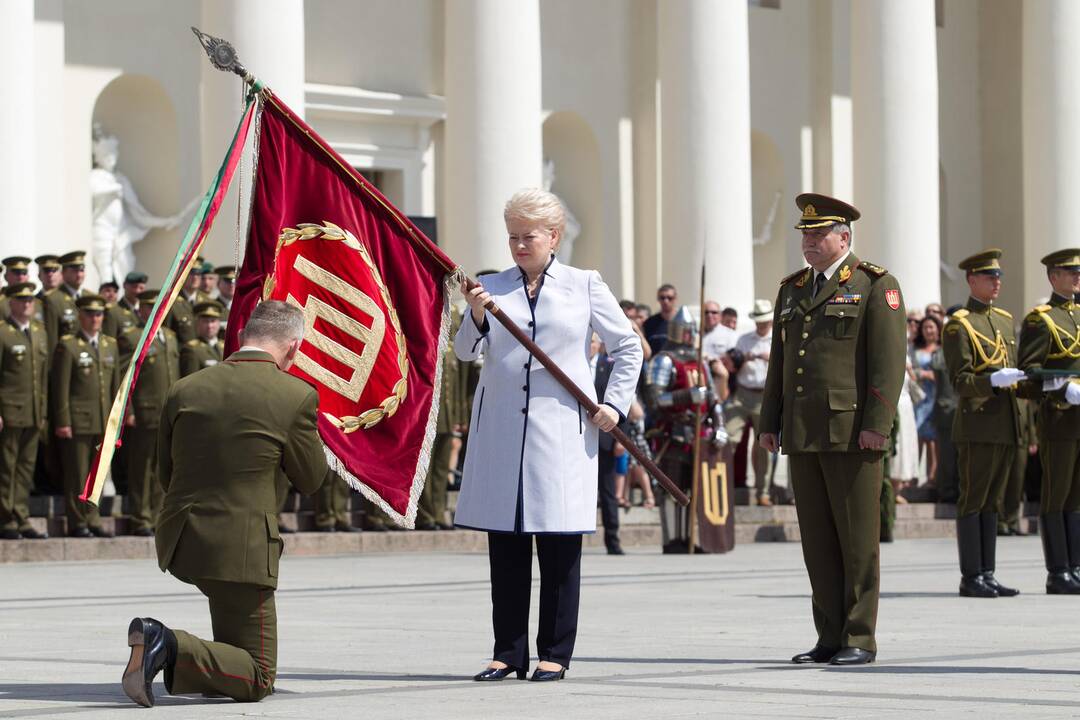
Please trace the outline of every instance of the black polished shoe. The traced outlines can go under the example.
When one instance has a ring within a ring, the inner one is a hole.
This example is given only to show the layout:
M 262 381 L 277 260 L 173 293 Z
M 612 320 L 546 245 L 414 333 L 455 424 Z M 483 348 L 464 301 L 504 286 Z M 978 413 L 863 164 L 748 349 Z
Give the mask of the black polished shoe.
M 838 651 L 837 649 L 827 648 L 820 645 L 816 645 L 810 650 L 796 655 L 791 658 L 791 662 L 797 664 L 822 663 L 827 663 Z
M 90 538 L 94 536 L 89 529 L 85 527 L 79 527 L 73 529 L 68 532 L 68 536 L 74 538 Z
M 21 533 L 16 529 L 5 529 L 0 532 L 0 539 L 7 540 L 17 540 L 21 538 Z
M 334 530 L 338 532 L 351 533 L 357 533 L 362 532 L 361 528 L 346 524 L 339 524 L 334 526 Z
M 415 526 L 415 530 L 426 531 L 432 531 L 439 530 L 435 523 L 426 523 L 424 524 L 419 524 Z
M 455 525 L 448 523 L 436 523 L 437 527 L 441 530 L 446 531 L 451 531 L 455 530 Z
M 88 529 L 91 535 L 97 538 L 113 538 L 114 534 L 100 526 L 92 526 Z
M 534 682 L 557 681 L 563 679 L 566 673 L 566 668 L 564 667 L 557 670 L 547 670 L 535 669 L 529 680 Z
M 133 531 L 131 535 L 138 537 L 153 537 L 154 533 L 153 529 L 149 528 L 140 528 Z
M 327 533 L 331 533 L 335 531 L 335 528 L 332 524 L 327 526 L 317 526 L 315 529 L 316 532 Z
M 129 625 L 128 634 L 128 644 L 131 648 L 131 655 L 123 674 L 122 685 L 125 694 L 134 702 L 144 707 L 152 707 L 155 702 L 152 690 L 152 683 L 157 674 L 167 667 L 175 665 L 177 654 L 177 644 L 175 636 L 166 626 L 151 618 L 134 618 Z
M 984 575 L 975 575 L 968 577 L 962 577 L 959 589 L 959 595 L 963 597 L 982 598 L 994 598 L 998 597 L 998 592 L 984 580 Z
M 997 580 L 992 572 L 987 572 L 982 575 L 982 579 L 985 585 L 993 589 L 999 597 L 1013 597 L 1021 594 L 1018 589 L 1008 587 L 1003 585 Z
M 1062 570 L 1049 572 L 1046 581 L 1046 594 L 1080 594 L 1080 582 L 1068 571 Z
M 625 555 L 625 551 L 624 551 L 619 543 L 614 543 L 614 544 L 607 546 L 607 555 Z
M 279 523 L 278 528 L 279 534 L 292 534 L 297 531 L 289 526 Z
M 876 653 L 859 648 L 844 648 L 835 654 L 829 662 L 830 665 L 847 666 L 873 663 L 876 657 Z
M 20 530 L 21 537 L 24 539 L 48 539 L 49 537 L 48 532 L 40 532 L 31 527 Z
M 528 670 L 524 669 L 507 666 L 502 668 L 489 667 L 472 677 L 474 681 L 500 681 L 515 672 L 518 680 L 525 680 Z

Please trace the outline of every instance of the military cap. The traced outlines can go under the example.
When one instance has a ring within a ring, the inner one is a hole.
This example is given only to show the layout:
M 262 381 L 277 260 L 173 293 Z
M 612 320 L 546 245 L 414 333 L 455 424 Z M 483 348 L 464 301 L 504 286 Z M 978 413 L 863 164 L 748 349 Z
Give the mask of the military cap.
M 226 266 L 215 267 L 214 272 L 219 275 L 219 279 L 225 280 L 229 282 L 235 282 L 236 278 L 236 270 L 235 266 L 230 265 Z
M 216 274 L 216 270 L 211 262 L 207 261 L 202 264 L 202 274 Z
M 198 258 L 195 263 L 190 267 L 189 274 L 192 275 L 201 276 L 203 273 L 203 264 Z
M 40 268 L 47 269 L 59 269 L 61 266 L 60 260 L 57 255 L 49 254 L 44 254 L 35 258 L 35 262 Z
M 148 280 L 148 274 L 138 271 L 132 271 L 125 276 L 124 283 L 127 284 L 131 284 L 146 283 Z
M 1080 249 L 1071 248 L 1056 251 L 1049 254 L 1042 258 L 1041 261 L 1047 268 L 1061 268 L 1073 271 L 1080 271 Z
M 13 256 L 4 259 L 1 261 L 5 270 L 9 271 L 13 270 L 26 272 L 29 268 L 30 258 L 21 256 Z
M 976 274 L 984 274 L 999 277 L 1002 275 L 1002 271 L 999 260 L 1003 253 L 1000 249 L 995 248 L 991 248 L 975 254 L 961 261 L 958 265 L 959 269 L 964 270 L 969 273 Z
M 76 266 L 85 266 L 85 251 L 72 251 L 59 257 L 59 262 L 63 267 Z
M 25 282 L 11 284 L 4 288 L 4 295 L 8 298 L 16 298 L 31 299 L 35 297 L 35 283 Z
M 138 294 L 138 299 L 140 303 L 152 304 L 156 303 L 161 290 L 154 289 L 146 290 Z
M 106 305 L 105 299 L 99 295 L 92 294 L 89 294 L 78 297 L 75 301 L 77 308 L 82 311 L 93 312 L 104 312 Z
M 837 223 L 850 224 L 861 216 L 860 212 L 850 204 L 828 196 L 814 193 L 804 193 L 796 196 L 796 204 L 802 212 L 801 220 L 795 225 L 795 229 L 809 229 L 828 226 Z
M 197 304 L 194 308 L 194 312 L 196 316 L 201 317 L 215 318 L 219 319 L 224 317 L 224 306 L 220 303 L 216 301 L 206 301 Z

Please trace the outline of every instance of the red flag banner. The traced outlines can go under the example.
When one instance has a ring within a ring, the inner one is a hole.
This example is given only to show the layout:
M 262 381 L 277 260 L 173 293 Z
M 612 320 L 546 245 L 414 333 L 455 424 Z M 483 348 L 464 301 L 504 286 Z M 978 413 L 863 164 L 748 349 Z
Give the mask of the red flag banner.
M 317 387 L 320 398 L 319 430 L 331 468 L 402 526 L 413 527 L 436 428 L 442 352 L 446 347 L 449 319 L 448 275 L 455 272 L 455 264 L 277 97 L 267 91 L 260 120 L 256 169 L 247 246 L 227 327 L 226 353 L 238 349 L 238 335 L 255 305 L 265 299 L 283 300 L 304 310 L 305 337 L 290 372 Z

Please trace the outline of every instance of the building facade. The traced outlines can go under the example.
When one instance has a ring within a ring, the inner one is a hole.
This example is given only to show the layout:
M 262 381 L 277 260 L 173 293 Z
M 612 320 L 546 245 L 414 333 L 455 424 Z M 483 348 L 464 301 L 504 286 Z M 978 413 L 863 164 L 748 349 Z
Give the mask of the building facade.
M 660 282 L 673 282 L 695 302 L 701 262 L 707 262 L 707 295 L 746 313 L 755 295 L 771 297 L 780 278 L 802 265 L 793 195 L 809 189 L 849 199 L 864 212 L 855 230 L 855 251 L 899 275 L 909 306 L 963 301 L 967 287 L 954 262 L 986 246 L 1002 247 L 1007 276 L 1001 304 L 1017 313 L 1047 294 L 1040 256 L 1077 242 L 1065 231 L 1080 184 L 1080 135 L 1073 124 L 1080 99 L 1080 2 L 1070 0 L 134 0 L 9 0 L 0 4 L 0 23 L 10 41 L 0 46 L 0 203 L 10 231 L 0 236 L 0 256 L 90 248 L 91 128 L 95 122 L 120 139 L 119 166 L 151 213 L 171 215 L 203 192 L 217 168 L 242 108 L 240 80 L 212 70 L 188 26 L 232 40 L 244 62 L 407 214 L 437 217 L 439 244 L 469 272 L 510 264 L 500 212 L 507 197 L 519 187 L 550 183 L 582 226 L 572 248 L 572 263 L 600 270 L 617 295 L 651 301 Z M 240 250 L 237 198 L 250 195 L 250 165 L 245 166 L 202 253 L 215 263 L 230 263 Z M 135 247 L 138 264 L 159 282 L 184 231 L 154 229 Z

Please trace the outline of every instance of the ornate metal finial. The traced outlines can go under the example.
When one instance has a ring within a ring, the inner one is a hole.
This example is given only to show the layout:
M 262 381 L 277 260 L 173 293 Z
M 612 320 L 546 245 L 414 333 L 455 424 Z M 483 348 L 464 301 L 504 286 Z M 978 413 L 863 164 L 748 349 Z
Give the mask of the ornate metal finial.
M 191 29 L 205 50 L 210 61 L 216 69 L 237 74 L 248 84 L 253 84 L 254 78 L 240 62 L 235 49 L 227 40 L 208 35 L 192 25 Z

